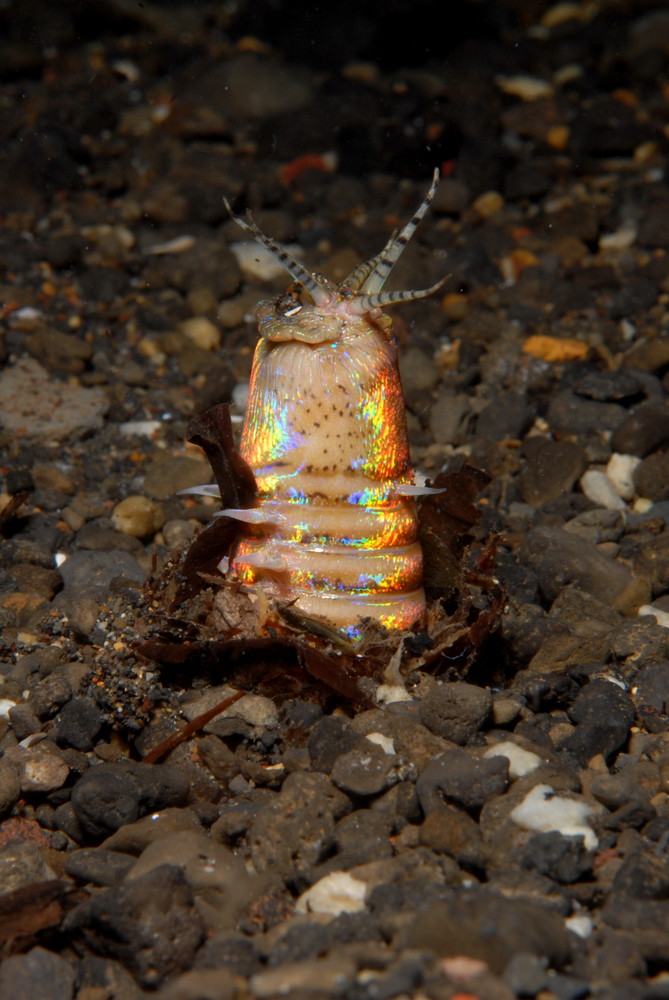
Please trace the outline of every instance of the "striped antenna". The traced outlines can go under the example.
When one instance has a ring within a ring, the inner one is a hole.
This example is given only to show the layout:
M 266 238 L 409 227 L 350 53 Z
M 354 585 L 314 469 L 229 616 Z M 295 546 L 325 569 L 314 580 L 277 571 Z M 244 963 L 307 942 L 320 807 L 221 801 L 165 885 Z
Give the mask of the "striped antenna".
M 377 265 L 383 256 L 383 251 L 365 262 L 358 265 L 347 277 L 342 283 L 342 287 L 345 287 L 355 292 L 361 289 L 365 281 Z
M 427 297 L 433 294 L 441 288 L 449 276 L 445 277 L 428 289 L 411 291 L 397 291 L 383 292 L 370 295 L 363 295 L 357 296 L 348 303 L 348 310 L 352 313 L 358 315 L 364 315 L 376 309 L 402 302 L 415 300 Z
M 325 286 L 320 284 L 312 274 L 283 248 L 265 235 L 261 231 L 253 221 L 251 214 L 247 212 L 247 221 L 244 220 L 233 212 L 227 199 L 223 199 L 226 209 L 233 220 L 246 232 L 250 234 L 255 240 L 262 244 L 296 281 L 300 282 L 311 295 L 316 305 L 324 305 L 331 300 L 331 294 Z
M 415 231 L 428 209 L 433 199 L 439 180 L 439 170 L 435 167 L 432 183 L 426 196 L 411 220 L 407 223 L 400 233 L 390 239 L 381 253 L 373 269 L 360 288 L 364 293 L 371 295 L 380 291 L 388 278 L 392 270 L 403 251 L 411 239 Z M 360 268 L 356 268 L 355 274 Z M 421 297 L 419 294 L 413 297 Z

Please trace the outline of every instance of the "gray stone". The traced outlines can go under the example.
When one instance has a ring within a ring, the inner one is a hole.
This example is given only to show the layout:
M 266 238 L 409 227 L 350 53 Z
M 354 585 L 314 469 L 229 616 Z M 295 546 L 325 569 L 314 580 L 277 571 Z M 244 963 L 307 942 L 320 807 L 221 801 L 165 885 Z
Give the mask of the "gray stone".
M 72 1000 L 74 994 L 75 970 L 65 959 L 41 947 L 35 947 L 25 954 L 10 956 L 0 965 L 0 996 L 12 1000 Z
M 488 690 L 463 682 L 456 682 L 436 684 L 427 691 L 420 704 L 420 715 L 422 723 L 432 732 L 459 745 L 463 745 L 470 741 L 481 728 L 489 716 L 492 708 L 492 696 Z
M 115 764 L 102 764 L 92 768 L 82 776 L 72 790 L 71 801 L 77 818 L 83 829 L 89 836 L 99 839 L 150 812 L 170 806 L 183 805 L 190 789 L 188 778 L 184 771 L 172 765 L 145 765 L 125 760 Z
M 435 809 L 443 807 L 444 801 L 453 801 L 460 804 L 467 809 L 477 809 L 490 799 L 502 794 L 508 785 L 508 760 L 504 757 L 493 757 L 485 759 L 477 759 L 461 749 L 447 750 L 430 763 L 417 781 L 416 788 L 421 806 L 426 815 Z
M 93 951 L 117 959 L 130 970 L 143 987 L 155 989 L 167 978 L 190 967 L 204 936 L 204 927 L 196 908 L 192 891 L 180 869 L 171 865 L 163 865 L 119 887 L 108 889 L 82 903 L 66 917 L 64 931 L 76 936 L 81 935 Z

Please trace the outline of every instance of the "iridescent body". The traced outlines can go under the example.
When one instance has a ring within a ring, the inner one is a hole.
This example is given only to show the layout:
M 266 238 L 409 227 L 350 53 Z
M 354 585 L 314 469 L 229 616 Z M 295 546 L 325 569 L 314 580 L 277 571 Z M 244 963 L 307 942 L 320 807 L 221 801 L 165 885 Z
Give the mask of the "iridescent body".
M 422 617 L 425 607 L 415 494 L 430 491 L 414 486 L 396 347 L 383 306 L 428 295 L 433 291 L 386 293 L 379 291 L 430 203 L 437 181 L 436 173 L 431 189 L 415 216 L 381 254 L 357 268 L 340 287 L 309 273 L 251 224 L 238 221 L 277 256 L 299 283 L 277 300 L 259 304 L 258 313 L 260 339 L 256 348 L 240 452 L 254 471 L 259 489 L 257 509 L 223 512 L 248 524 L 229 565 L 230 575 L 248 585 L 295 604 L 304 614 L 319 617 L 352 636 L 358 635 L 360 617 L 373 617 L 389 629 L 407 629 Z

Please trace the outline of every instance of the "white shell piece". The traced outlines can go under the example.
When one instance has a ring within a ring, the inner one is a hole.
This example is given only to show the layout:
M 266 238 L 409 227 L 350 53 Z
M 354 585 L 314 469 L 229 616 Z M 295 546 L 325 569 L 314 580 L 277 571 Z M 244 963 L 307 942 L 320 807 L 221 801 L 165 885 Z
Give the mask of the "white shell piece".
M 538 755 L 524 749 L 511 741 L 504 741 L 491 746 L 484 754 L 485 758 L 500 756 L 506 757 L 509 762 L 509 775 L 512 780 L 525 776 L 535 770 L 542 762 Z
M 366 738 L 371 742 L 381 747 L 386 755 L 393 755 L 396 753 L 393 739 L 378 732 L 367 734 Z
M 365 899 L 367 891 L 366 883 L 342 871 L 336 871 L 319 880 L 299 897 L 296 906 L 296 913 L 321 913 L 335 915 L 345 912 L 358 912 L 365 909 Z
M 551 96 L 554 92 L 554 88 L 551 83 L 543 79 L 521 74 L 514 76 L 497 75 L 494 80 L 500 90 L 507 94 L 518 97 L 525 101 L 531 101 Z
M 587 818 L 595 812 L 595 808 L 583 801 L 556 795 L 552 787 L 546 784 L 535 785 L 510 814 L 510 818 L 519 826 L 526 830 L 538 832 L 558 831 L 564 836 L 583 836 L 586 849 L 592 850 L 597 847 L 598 839 L 593 830 L 586 822 Z
M 638 614 L 640 617 L 647 616 L 653 616 L 657 624 L 665 628 L 669 628 L 669 612 L 658 609 L 651 605 L 644 605 L 638 608 Z
M 594 469 L 590 469 L 583 474 L 580 481 L 580 485 L 583 492 L 588 498 L 601 507 L 610 510 L 624 510 L 626 506 L 624 500 L 618 495 L 612 482 L 604 472 Z
M 380 684 L 376 690 L 376 699 L 379 705 L 385 705 L 413 700 L 411 695 L 403 685 Z
M 181 253 L 191 249 L 195 246 L 195 238 L 191 235 L 184 234 L 165 242 L 152 245 L 146 248 L 143 252 L 147 255 L 168 255 Z
M 590 936 L 594 927 L 592 919 L 586 914 L 575 914 L 565 920 L 565 927 L 570 931 L 579 937 L 584 939 Z
M 18 744 L 25 749 L 29 749 L 46 739 L 47 734 L 43 732 L 36 733 L 33 733 L 29 735 Z
M 8 718 L 10 710 L 18 704 L 14 701 L 9 699 L 0 699 L 0 718 Z
M 641 457 L 613 452 L 606 466 L 606 474 L 611 481 L 617 494 L 625 500 L 631 500 L 636 493 L 633 478 L 634 471 L 641 461 Z

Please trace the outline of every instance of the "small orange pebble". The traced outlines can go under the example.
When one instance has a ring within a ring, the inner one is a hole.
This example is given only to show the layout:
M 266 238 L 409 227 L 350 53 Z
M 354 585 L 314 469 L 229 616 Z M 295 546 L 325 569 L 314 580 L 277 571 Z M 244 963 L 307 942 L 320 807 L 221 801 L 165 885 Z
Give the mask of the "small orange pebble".
M 332 153 L 326 153 L 324 154 L 306 154 L 296 158 L 289 163 L 280 168 L 279 173 L 282 183 L 289 186 L 300 174 L 309 169 L 320 170 L 324 172 L 333 172 L 336 168 L 336 156 Z
M 454 292 L 446 294 L 442 299 L 441 305 L 448 318 L 454 321 L 462 320 L 467 314 L 469 307 L 469 297 L 463 293 Z
M 430 142 L 436 142 L 442 134 L 444 129 L 444 124 L 441 122 L 434 122 L 428 124 L 425 129 L 425 138 Z
M 488 971 L 487 963 L 481 960 L 465 955 L 447 956 L 441 960 L 441 965 L 442 971 L 456 981 L 463 981 L 484 973 Z M 463 994 L 463 996 L 468 996 L 468 994 Z
M 42 605 L 45 604 L 44 598 L 37 594 L 29 593 L 20 591 L 16 591 L 9 594 L 3 595 L 0 599 L 0 606 L 14 612 L 19 616 L 32 613 L 34 611 L 40 610 Z
M 535 254 L 528 250 L 520 248 L 518 248 L 511 251 L 507 256 L 510 261 L 516 277 L 522 273 L 526 268 L 538 265 L 538 260 Z
M 522 349 L 525 353 L 542 360 L 552 363 L 585 359 L 591 350 L 587 343 L 571 338 L 562 338 L 545 335 L 532 335 L 524 341 Z
M 460 362 L 460 354 L 461 340 L 458 338 L 441 345 L 435 353 L 434 358 L 435 362 L 441 370 L 446 371 L 456 370 Z
M 546 142 L 551 148 L 559 152 L 564 151 L 567 147 L 570 135 L 570 130 L 568 126 L 564 125 L 555 125 L 550 128 L 546 134 Z
M 3 318 L 9 315 L 20 308 L 20 304 L 18 300 L 14 299 L 11 299 L 1 304 L 0 309 L 0 314 Z
M 637 94 L 625 88 L 618 88 L 613 91 L 613 97 L 622 104 L 632 107 L 638 106 L 639 102 L 639 98 Z
M 593 870 L 597 870 L 616 858 L 620 856 L 620 855 L 616 847 L 612 847 L 596 854 L 593 860 Z
M 42 847 L 50 847 L 50 838 L 37 821 L 20 817 L 11 817 L 0 824 L 0 845 L 4 846 L 13 842 L 32 843 Z
M 246 53 L 264 54 L 265 55 L 271 53 L 271 47 L 266 44 L 254 36 L 246 35 L 239 39 L 236 44 L 235 48 L 237 52 Z

